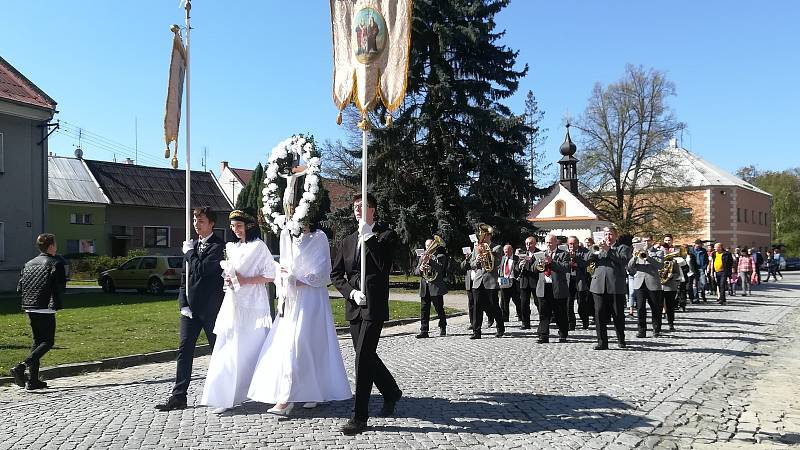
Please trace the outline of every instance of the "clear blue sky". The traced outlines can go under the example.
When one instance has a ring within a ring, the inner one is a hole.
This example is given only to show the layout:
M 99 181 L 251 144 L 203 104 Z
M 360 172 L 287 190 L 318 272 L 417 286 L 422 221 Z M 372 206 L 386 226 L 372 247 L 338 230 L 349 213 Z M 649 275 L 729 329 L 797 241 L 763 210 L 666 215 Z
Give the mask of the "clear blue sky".
M 612 83 L 622 75 L 626 62 L 666 71 L 679 92 L 671 101 L 679 119 L 689 126 L 682 145 L 730 171 L 752 163 L 765 170 L 800 166 L 800 151 L 793 137 L 800 120 L 800 3 L 794 1 L 748 2 L 682 0 L 666 2 L 623 1 L 601 2 L 516 0 L 498 18 L 499 27 L 508 30 L 502 43 L 519 50 L 519 66 L 528 63 L 532 69 L 508 104 L 521 113 L 526 90 L 533 90 L 546 114 L 543 126 L 549 129 L 545 150 L 549 161 L 557 159 L 557 150 L 563 138 L 562 118 L 567 110 L 574 117 L 582 113 L 594 83 Z M 193 1 L 191 47 L 192 167 L 198 167 L 203 146 L 208 148 L 208 167 L 217 173 L 220 159 L 236 167 L 253 168 L 277 142 L 296 132 L 312 132 L 319 140 L 344 138 L 344 133 L 335 123 L 336 110 L 331 99 L 332 57 L 328 1 Z M 113 154 L 99 145 L 97 135 L 134 147 L 134 123 L 138 120 L 139 163 L 168 167 L 163 155 L 163 115 L 172 23 L 184 23 L 178 0 L 89 1 L 4 0 L 0 42 L 0 54 L 58 102 L 58 118 L 93 133 L 83 145 L 86 158 L 110 160 Z M 71 155 L 77 140 L 60 131 L 51 137 L 50 149 L 60 155 Z M 123 149 L 116 154 L 118 160 L 130 155 Z

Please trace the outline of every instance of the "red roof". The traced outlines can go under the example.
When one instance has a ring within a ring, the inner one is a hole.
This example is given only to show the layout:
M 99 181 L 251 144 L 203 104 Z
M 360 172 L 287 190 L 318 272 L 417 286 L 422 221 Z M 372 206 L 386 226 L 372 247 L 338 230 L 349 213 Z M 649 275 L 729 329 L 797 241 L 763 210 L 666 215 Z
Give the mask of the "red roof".
M 54 110 L 56 105 L 55 101 L 24 76 L 0 56 L 0 100 L 5 100 L 24 104 L 49 110 Z
M 323 178 L 322 183 L 329 193 L 329 198 L 331 202 L 331 211 L 335 211 L 337 209 L 345 207 L 350 207 L 352 204 L 352 198 L 356 191 L 355 189 L 335 180 L 327 178 Z
M 253 170 L 235 168 L 229 167 L 233 174 L 241 181 L 242 185 L 247 185 L 252 178 Z

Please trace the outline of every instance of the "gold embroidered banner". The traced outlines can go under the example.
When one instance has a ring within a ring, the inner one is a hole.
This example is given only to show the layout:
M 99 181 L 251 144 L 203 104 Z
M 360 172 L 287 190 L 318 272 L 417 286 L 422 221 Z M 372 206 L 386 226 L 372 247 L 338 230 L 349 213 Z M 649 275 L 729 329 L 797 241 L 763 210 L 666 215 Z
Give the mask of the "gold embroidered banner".
M 336 106 L 342 111 L 352 100 L 363 113 L 375 107 L 378 96 L 390 112 L 399 107 L 405 95 L 410 47 L 412 0 L 330 0 L 333 39 L 334 67 L 333 95 Z
M 186 69 L 186 58 L 185 49 L 180 34 L 180 30 L 178 26 L 173 26 L 174 35 L 169 72 L 168 90 L 167 94 L 166 103 L 164 125 L 166 146 L 165 157 L 169 157 L 169 144 L 174 141 L 177 142 L 180 120 L 183 91 Z

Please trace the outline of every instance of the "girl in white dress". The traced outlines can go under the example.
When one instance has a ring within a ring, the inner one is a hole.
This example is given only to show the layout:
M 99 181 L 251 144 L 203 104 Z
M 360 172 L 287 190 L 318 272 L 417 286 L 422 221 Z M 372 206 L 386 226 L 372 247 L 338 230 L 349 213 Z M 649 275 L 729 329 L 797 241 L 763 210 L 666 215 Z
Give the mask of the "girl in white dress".
M 214 332 L 217 337 L 209 365 L 200 404 L 215 408 L 213 412 L 219 414 L 245 401 L 261 347 L 267 337 L 271 323 L 270 308 L 265 284 L 275 279 L 275 263 L 269 250 L 260 237 L 260 232 L 253 214 L 249 211 L 236 210 L 230 213 L 231 229 L 239 241 L 226 244 L 226 259 L 221 262 L 226 289 L 225 296 L 215 323 Z
M 318 230 L 311 232 L 307 226 L 299 237 L 293 237 L 286 229 L 282 230 L 280 240 L 280 259 L 281 273 L 276 281 L 279 299 L 278 314 L 261 351 L 248 395 L 253 400 L 276 405 L 269 412 L 286 416 L 291 410 L 295 402 L 305 403 L 303 407 L 314 408 L 318 402 L 352 399 L 352 393 L 346 374 L 338 341 L 334 326 L 327 287 L 330 281 L 331 262 L 328 240 L 324 232 Z

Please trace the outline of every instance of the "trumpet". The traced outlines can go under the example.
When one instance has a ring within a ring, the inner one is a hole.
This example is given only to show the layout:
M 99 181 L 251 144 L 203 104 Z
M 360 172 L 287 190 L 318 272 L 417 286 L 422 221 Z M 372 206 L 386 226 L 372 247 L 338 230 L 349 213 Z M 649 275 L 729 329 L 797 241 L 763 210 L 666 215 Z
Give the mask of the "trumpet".
M 425 281 L 432 282 L 438 278 L 438 272 L 432 272 L 428 263 L 428 260 L 438 248 L 444 246 L 445 243 L 441 237 L 437 235 L 433 235 L 433 241 L 425 250 L 420 259 L 420 263 L 418 267 L 421 276 L 427 280 Z
M 647 251 L 646 250 L 642 250 L 637 254 L 638 258 L 642 259 L 646 259 L 649 255 Z

